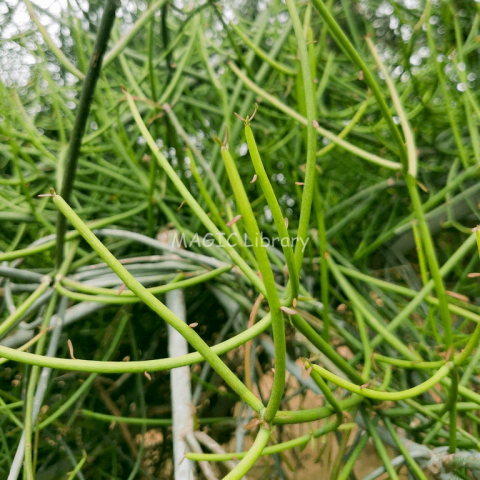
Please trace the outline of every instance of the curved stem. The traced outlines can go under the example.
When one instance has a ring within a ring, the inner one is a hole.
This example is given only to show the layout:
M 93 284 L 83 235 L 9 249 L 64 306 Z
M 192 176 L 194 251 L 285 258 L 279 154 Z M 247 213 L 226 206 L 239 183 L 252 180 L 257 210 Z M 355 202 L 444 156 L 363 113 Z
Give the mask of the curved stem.
M 387 69 L 381 60 L 370 37 L 366 36 L 366 42 L 379 68 L 383 74 L 386 83 L 390 92 L 391 97 L 399 118 L 405 138 L 408 166 L 408 173 L 415 179 L 417 172 L 417 155 L 414 136 L 401 102 L 400 98 L 395 88 L 394 83 L 389 74 Z
M 108 288 L 98 287 L 94 287 L 65 278 L 61 278 L 61 282 L 67 286 L 85 293 L 82 294 L 69 291 L 57 283 L 56 288 L 61 294 L 66 296 L 75 300 L 103 303 L 121 304 L 124 303 L 135 303 L 140 301 L 134 293 L 128 290 L 127 291 L 113 290 Z M 207 281 L 229 271 L 233 268 L 231 264 L 225 267 L 221 267 L 185 280 L 173 281 L 167 284 L 156 287 L 146 288 L 153 295 L 157 295 L 181 288 L 187 288 Z
M 142 373 L 146 371 L 150 372 L 167 370 L 201 362 L 205 360 L 201 354 L 196 352 L 180 357 L 152 360 L 125 362 L 104 361 L 52 358 L 20 351 L 0 345 L 0 357 L 26 364 L 43 366 L 54 369 L 65 369 L 73 371 L 78 371 L 100 373 Z M 255 324 L 254 326 L 232 338 L 212 347 L 212 351 L 218 355 L 225 353 L 241 345 L 254 338 L 269 328 L 271 324 L 271 317 L 268 313 L 264 318 Z
M 406 358 L 414 361 L 420 359 L 419 355 L 413 352 L 403 343 L 386 327 L 368 310 L 359 294 L 346 279 L 341 273 L 337 265 L 330 256 L 328 259 L 329 266 L 332 273 L 345 293 L 355 305 L 358 310 L 364 315 L 365 319 L 370 326 L 380 334 L 377 338 L 381 339 L 379 343 L 383 340 L 382 339 L 386 341 Z M 375 338 L 371 343 L 372 348 L 375 344 Z
M 313 438 L 318 438 L 338 428 L 339 424 L 338 420 L 336 420 L 326 424 L 326 425 L 307 434 L 288 441 L 269 446 L 264 448 L 260 455 L 262 456 L 275 454 L 283 452 L 292 448 L 300 447 L 301 448 L 308 444 Z M 224 461 L 245 458 L 249 452 L 226 453 L 222 454 L 217 453 L 205 454 L 206 453 L 200 454 L 190 452 L 185 455 L 191 460 L 200 461 L 204 460 L 209 461 Z
M 345 138 L 354 128 L 366 112 L 367 108 L 372 102 L 372 97 L 368 97 L 360 106 L 350 121 L 338 135 L 338 138 L 341 139 Z M 331 142 L 330 144 L 323 147 L 317 151 L 316 156 L 318 157 L 322 157 L 329 153 L 338 146 L 335 142 Z M 358 193 L 363 193 L 363 190 L 360 192 Z
M 402 400 L 412 398 L 425 392 L 436 385 L 441 380 L 449 374 L 454 366 L 452 362 L 449 362 L 438 370 L 434 375 L 424 382 L 412 388 L 403 391 L 393 392 L 384 392 L 373 390 L 359 386 L 341 378 L 321 367 L 317 365 L 312 365 L 314 371 L 323 377 L 339 386 L 364 397 L 382 401 L 393 400 Z
M 332 406 L 337 416 L 337 420 L 341 423 L 343 417 L 343 413 L 342 409 L 340 405 L 326 384 L 323 379 L 314 369 L 311 373 L 311 377 L 320 389 L 324 395 L 326 399 Z M 313 366 L 308 362 L 306 362 L 305 367 L 309 368 Z
M 232 471 L 227 475 L 225 476 L 223 480 L 239 480 L 250 470 L 257 460 L 262 453 L 270 437 L 270 430 L 265 428 L 266 427 L 261 427 L 259 432 L 252 446 L 248 452 Z
M 33 244 L 29 247 L 9 252 L 0 253 L 0 261 L 12 260 L 30 256 L 40 253 L 54 247 L 55 245 L 55 235 L 50 235 L 52 236 L 42 238 L 40 244 Z M 104 227 L 136 215 L 147 208 L 147 203 L 144 203 L 132 209 L 113 216 L 92 221 L 87 223 L 87 226 L 92 229 L 96 229 Z M 65 240 L 69 241 L 79 237 L 79 233 L 75 230 L 68 232 L 65 236 Z
M 41 283 L 31 295 L 8 317 L 0 324 L 0 337 L 7 332 L 10 328 L 14 326 L 17 321 L 23 316 L 34 302 L 46 291 L 49 286 L 51 282 L 51 278 L 48 276 L 44 276 Z
M 196 34 L 199 24 L 199 18 L 200 17 L 196 16 L 193 21 L 193 26 L 191 30 L 191 37 L 189 42 L 176 68 L 175 73 L 167 86 L 165 90 L 162 94 L 158 102 L 161 106 L 168 100 L 183 75 L 184 70 L 186 65 L 189 60 L 194 48 L 197 35 Z

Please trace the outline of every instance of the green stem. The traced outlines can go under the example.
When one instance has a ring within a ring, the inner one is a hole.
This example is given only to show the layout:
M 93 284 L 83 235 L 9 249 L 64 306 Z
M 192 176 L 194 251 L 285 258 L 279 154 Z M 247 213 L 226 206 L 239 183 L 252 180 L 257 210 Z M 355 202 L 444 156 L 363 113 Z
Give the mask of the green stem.
M 405 138 L 407 152 L 408 166 L 408 174 L 415 178 L 417 174 L 417 155 L 414 136 L 401 102 L 400 98 L 395 88 L 395 86 L 389 74 L 387 69 L 381 60 L 370 37 L 366 36 L 366 40 L 367 44 L 379 68 L 383 74 L 385 81 L 390 92 L 391 97 L 399 118 Z
M 24 465 L 26 480 L 34 480 L 35 474 L 32 459 L 32 430 L 33 400 L 38 380 L 40 373 L 40 369 L 37 367 L 33 367 L 28 383 L 26 407 L 25 412 L 25 422 L 24 426 L 25 438 Z
M 317 224 L 319 240 L 320 266 L 320 277 L 321 299 L 323 306 L 322 310 L 323 328 L 323 336 L 325 341 L 329 343 L 330 337 L 330 318 L 329 305 L 330 301 L 329 296 L 329 277 L 327 257 L 329 255 L 327 251 L 327 240 L 325 224 L 324 205 L 317 186 L 314 192 L 314 204 L 317 220 Z
M 322 0 L 313 0 L 313 4 L 328 27 L 335 41 L 344 51 L 348 55 L 350 59 L 363 73 L 364 78 L 377 101 L 381 112 L 391 132 L 398 149 L 400 158 L 403 166 L 407 171 L 407 162 L 406 151 L 403 138 L 394 122 L 384 97 L 376 80 L 365 62 L 361 57 L 356 49 L 349 40 L 332 15 L 329 10 L 325 5 Z
M 417 218 L 419 228 L 424 246 L 427 259 L 429 265 L 432 278 L 439 301 L 439 309 L 444 331 L 444 340 L 447 350 L 452 342 L 452 331 L 447 296 L 445 292 L 445 288 L 439 267 L 431 235 L 426 221 L 417 187 L 414 179 L 410 174 L 406 174 L 405 179 L 410 195 L 415 214 Z
M 87 460 L 87 455 L 85 451 L 83 451 L 83 455 L 81 460 L 80 460 L 76 466 L 73 471 L 72 470 L 66 480 L 74 480 L 77 476 L 77 475 L 80 471 Z
M 331 404 L 337 416 L 337 419 L 341 422 L 343 418 L 343 414 L 342 409 L 338 402 L 329 388 L 323 380 L 323 378 L 314 370 L 311 371 L 311 377 L 320 389 L 328 402 Z M 305 367 L 308 368 L 313 367 L 308 360 L 305 364 Z
M 372 350 L 370 345 L 370 341 L 364 318 L 362 314 L 358 309 L 359 308 L 354 308 L 355 317 L 357 321 L 357 325 L 358 327 L 363 348 L 364 360 L 363 372 L 362 377 L 365 382 L 368 380 L 370 372 L 372 365 Z
M 296 71 L 282 64 L 271 57 L 265 52 L 256 44 L 250 40 L 246 34 L 236 25 L 234 23 L 230 23 L 231 27 L 235 32 L 249 48 L 255 52 L 255 54 L 267 63 L 276 70 L 281 73 L 291 76 L 295 76 L 297 73 Z
M 135 120 L 141 132 L 160 166 L 164 169 L 166 173 L 185 201 L 202 222 L 207 229 L 211 232 L 233 261 L 245 274 L 251 282 L 261 293 L 265 295 L 264 285 L 255 273 L 249 266 L 240 256 L 224 237 L 219 230 L 206 214 L 178 176 L 173 168 L 158 148 L 141 117 L 131 95 L 126 91 L 127 100 Z
M 200 193 L 203 198 L 213 217 L 222 231 L 229 234 L 230 233 L 223 220 L 217 207 L 217 206 L 208 191 L 196 167 L 196 163 L 193 155 L 189 148 L 187 150 L 187 154 L 190 159 L 190 167 L 192 174 L 194 178 L 197 183 Z M 222 192 L 222 196 L 221 200 L 225 202 Z M 208 164 L 206 168 L 210 168 Z
M 245 131 L 247 143 L 254 168 L 264 194 L 271 211 L 277 230 L 280 236 L 282 248 L 284 253 L 288 270 L 291 287 L 291 294 L 285 299 L 287 304 L 290 304 L 293 299 L 298 297 L 299 287 L 299 280 L 291 241 L 283 215 L 277 200 L 276 196 L 262 162 L 250 124 L 248 116 L 245 122 Z
M 51 282 L 51 278 L 49 276 L 45 276 L 42 280 L 41 284 L 35 290 L 19 307 L 0 324 L 0 337 L 2 337 L 9 329 L 13 327 L 16 323 L 25 313 L 36 300 L 44 293 L 45 293 Z
M 426 16 L 425 22 L 428 44 L 431 51 L 434 63 L 437 70 L 437 75 L 441 88 L 442 96 L 449 120 L 454 139 L 458 150 L 458 154 L 465 169 L 468 167 L 470 162 L 464 144 L 459 126 L 456 117 L 456 113 L 451 105 L 452 99 L 446 84 L 443 62 L 437 60 L 437 46 L 434 39 L 432 29 L 430 22 L 430 13 L 431 9 L 429 3 L 429 7 L 425 14 Z
M 429 281 L 419 292 L 412 290 L 407 287 L 400 286 L 359 272 L 350 268 L 338 265 L 339 271 L 349 276 L 363 281 L 369 284 L 377 286 L 388 291 L 395 292 L 414 299 L 386 326 L 388 330 L 392 331 L 396 329 L 404 319 L 408 317 L 418 306 L 424 300 L 433 305 L 438 307 L 439 303 L 438 298 L 426 294 L 433 289 L 433 281 Z M 471 305 L 465 304 L 466 308 L 460 307 L 452 303 L 448 303 L 448 308 L 450 312 L 464 317 L 477 323 L 480 323 L 480 316 L 467 308 L 475 308 Z M 372 342 L 373 348 L 382 342 L 378 336 Z M 441 275 L 445 277 L 446 271 L 445 264 L 440 270 Z M 470 239 L 473 240 L 473 235 Z
M 419 266 L 423 287 L 428 283 L 428 273 L 424 251 L 418 225 L 416 220 L 412 220 L 412 226 L 418 259 Z M 428 323 L 429 323 L 436 341 L 438 344 L 441 343 L 441 340 L 437 330 L 435 320 L 434 311 L 431 307 L 428 312 Z M 450 303 L 449 306 L 450 309 Z
M 457 410 L 456 405 L 458 394 L 459 379 L 458 376 L 458 367 L 455 367 L 451 373 L 451 386 L 449 399 L 448 403 L 450 408 L 449 409 L 449 450 L 451 454 L 455 453 L 456 449 L 457 422 Z
M 317 438 L 337 429 L 339 425 L 338 420 L 327 423 L 324 427 L 315 430 L 311 433 L 298 437 L 294 439 L 264 448 L 260 455 L 262 456 L 276 454 L 280 453 L 293 448 L 306 446 L 313 438 Z M 186 458 L 197 461 L 225 461 L 245 458 L 249 452 L 242 452 L 219 454 L 199 454 L 190 452 L 186 454 Z
M 116 215 L 88 222 L 87 225 L 90 229 L 98 229 L 137 215 L 139 213 L 147 208 L 147 204 L 145 202 L 139 206 Z M 40 253 L 54 247 L 55 245 L 55 238 L 42 244 L 17 250 L 10 252 L 0 253 L 0 261 L 14 260 L 14 259 L 26 257 Z M 67 233 L 65 237 L 66 242 L 79 237 L 79 233 L 74 230 Z
M 369 416 L 367 412 L 362 412 L 362 416 L 366 424 L 367 430 L 370 435 L 372 439 L 378 454 L 391 480 L 399 480 L 399 478 L 394 467 L 393 466 L 386 448 L 377 430 L 376 426 Z
M 84 134 L 97 81 L 101 70 L 103 57 L 105 53 L 113 24 L 115 20 L 115 14 L 117 6 L 117 0 L 107 0 L 104 9 L 88 71 L 85 78 L 72 132 L 63 176 L 61 193 L 69 203 L 73 188 L 76 174 L 78 159 Z M 66 229 L 66 219 L 58 213 L 57 222 L 56 251 L 56 267 L 59 268 L 63 261 L 63 253 Z
M 49 47 L 52 52 L 62 65 L 65 69 L 74 75 L 81 80 L 85 79 L 85 75 L 72 64 L 65 55 L 61 49 L 57 47 L 51 38 L 44 26 L 41 24 L 31 3 L 30 0 L 25 0 L 25 4 L 29 13 L 30 17 L 36 25 L 43 38 Z
M 343 290 L 352 302 L 364 316 L 371 327 L 379 333 L 379 339 L 383 338 L 387 342 L 406 358 L 412 360 L 419 360 L 419 356 L 402 343 L 389 329 L 382 325 L 378 319 L 365 307 L 365 303 L 358 293 L 350 284 L 341 273 L 338 267 L 330 256 L 328 260 L 330 270 Z M 371 343 L 372 348 L 374 345 L 374 339 Z
M 170 418 L 161 419 L 157 418 L 127 417 L 104 414 L 85 409 L 82 409 L 80 412 L 83 416 L 104 422 L 109 423 L 115 422 L 120 423 L 124 423 L 128 425 L 138 425 L 161 426 L 168 426 L 172 425 L 172 419 Z M 217 417 L 215 418 L 196 418 L 197 422 L 202 425 L 207 425 L 224 424 L 235 423 L 236 420 L 230 417 Z
M 270 438 L 270 430 L 262 426 L 252 446 L 248 452 L 238 464 L 230 473 L 225 476 L 223 480 L 240 480 L 253 466 L 261 454 Z
M 314 191 L 316 182 L 316 150 L 317 142 L 315 128 L 317 124 L 316 119 L 316 106 L 309 57 L 305 37 L 295 4 L 295 0 L 286 0 L 286 4 L 291 18 L 300 56 L 301 73 L 303 80 L 303 85 L 305 100 L 307 127 L 307 144 L 305 178 L 305 182 L 300 209 L 300 215 L 297 236 L 304 241 L 307 239 Z M 295 255 L 297 267 L 297 271 L 300 272 L 304 256 L 304 250 L 298 241 L 295 248 Z
M 175 73 L 167 86 L 165 90 L 162 94 L 158 102 L 161 106 L 170 98 L 173 91 L 184 74 L 184 70 L 186 65 L 189 60 L 194 48 L 196 39 L 197 37 L 196 33 L 198 29 L 199 23 L 199 18 L 200 17 L 196 16 L 193 22 L 193 26 L 190 33 L 191 37 L 186 49 L 183 53 L 181 59 L 176 68 Z
M 32 450 L 33 416 L 34 400 L 37 383 L 40 377 L 41 372 L 39 366 L 33 366 L 27 389 L 25 415 L 25 425 L 24 429 L 25 435 L 25 445 L 24 456 L 25 472 L 28 480 L 33 480 L 35 476 L 35 471 L 34 462 L 32 462 Z M 55 291 L 50 300 L 41 324 L 41 330 L 47 330 L 54 311 L 57 304 L 58 296 Z M 66 273 L 77 251 L 79 241 L 77 241 L 72 244 L 70 249 L 59 270 L 59 274 L 61 275 Z M 39 354 L 43 353 L 46 343 L 46 336 L 42 336 L 36 346 L 35 353 Z M 66 302 L 60 303 L 60 309 L 64 314 L 66 306 Z
M 228 265 L 200 274 L 188 279 L 172 282 L 168 284 L 149 288 L 146 290 L 155 295 L 177 289 L 184 288 L 205 282 L 231 270 L 232 266 Z M 81 292 L 89 294 L 89 296 L 100 295 L 115 297 L 133 297 L 138 301 L 137 296 L 132 292 L 127 290 L 121 291 L 87 285 L 65 277 L 60 280 L 65 285 Z
M 348 124 L 338 135 L 338 138 L 342 139 L 346 137 L 354 128 L 366 112 L 367 108 L 372 102 L 372 97 L 369 97 L 362 103 Z M 333 142 L 329 143 L 331 144 L 325 146 L 316 152 L 317 157 L 322 157 L 329 153 L 336 148 L 337 144 Z
M 317 133 L 329 139 L 340 147 L 353 154 L 363 159 L 383 167 L 390 169 L 397 170 L 401 170 L 401 164 L 391 161 L 370 153 L 344 140 L 338 136 L 320 126 L 314 125 Z M 308 127 L 308 119 L 286 105 L 275 97 L 256 85 L 256 83 L 249 79 L 247 75 L 238 68 L 233 62 L 229 61 L 228 66 L 245 84 L 249 88 L 258 95 L 277 108 L 282 111 L 295 120 Z
M 128 44 L 144 26 L 161 6 L 167 1 L 165 0 L 157 0 L 142 14 L 134 24 L 108 52 L 105 56 L 103 63 L 103 68 L 105 68 L 125 49 Z
M 38 424 L 38 431 L 40 431 L 55 421 L 69 409 L 84 394 L 89 390 L 98 374 L 94 373 L 89 376 L 73 394 L 62 402 L 58 409 L 53 412 Z M 121 310 L 120 309 L 119 314 L 121 317 L 117 323 L 114 318 L 112 330 L 113 334 L 108 349 L 103 358 L 103 362 L 112 357 L 116 351 L 126 326 L 131 316 Z
M 351 379 L 356 382 L 362 382 L 363 380 L 361 375 L 341 356 L 337 352 L 331 345 L 331 344 L 323 339 L 308 323 L 301 315 L 293 315 L 291 318 L 296 329 L 297 329 L 306 337 L 342 371 Z
M 415 461 L 395 430 L 390 419 L 385 417 L 383 420 L 391 436 L 394 440 L 397 447 L 400 452 L 405 458 L 408 464 L 411 468 L 413 472 L 420 480 L 428 480 L 425 474 L 416 461 Z
M 98 239 L 85 224 L 68 205 L 61 196 L 52 193 L 54 203 L 60 211 L 72 224 L 80 234 L 125 284 L 135 294 L 156 313 L 175 329 L 193 346 L 242 399 L 243 399 L 257 412 L 263 410 L 263 404 L 245 386 L 225 364 L 199 336 L 195 331 L 183 322 L 161 302 L 149 292 L 143 285 L 138 282 Z
M 42 337 L 47 333 L 47 330 L 43 330 L 27 342 L 21 346 L 16 349 L 19 351 L 24 351 L 28 350 L 31 346 L 35 345 L 40 339 Z M 8 359 L 4 358 L 0 360 L 0 365 L 1 365 L 9 361 Z
M 205 360 L 203 356 L 197 352 L 192 353 L 179 357 L 133 362 L 122 362 L 69 359 L 65 359 L 55 358 L 23 352 L 0 345 L 0 356 L 15 361 L 26 364 L 35 365 L 56 369 L 64 369 L 75 371 L 105 373 L 114 373 L 118 374 L 125 373 L 142 373 L 146 371 L 151 372 L 168 370 L 201 362 Z M 223 342 L 212 347 L 212 351 L 218 355 L 223 354 L 241 345 L 254 338 L 269 328 L 271 324 L 271 316 L 270 313 L 252 327 L 230 339 Z
M 393 392 L 385 392 L 373 390 L 356 385 L 339 377 L 325 369 L 317 365 L 313 365 L 313 370 L 326 379 L 345 389 L 362 396 L 376 400 L 385 401 L 392 400 L 392 401 L 408 399 L 419 395 L 434 387 L 437 383 L 449 374 L 454 365 L 450 362 L 440 368 L 437 372 L 424 382 L 412 388 L 406 390 Z
M 365 433 L 361 439 L 357 444 L 351 453 L 348 459 L 345 463 L 344 467 L 339 474 L 336 480 L 348 480 L 351 474 L 358 459 L 366 445 L 370 437 L 368 433 Z
M 285 384 L 286 362 L 285 330 L 280 301 L 275 281 L 266 249 L 263 245 L 262 236 L 236 166 L 226 146 L 222 146 L 221 153 L 237 204 L 243 216 L 243 221 L 259 266 L 265 288 L 265 296 L 269 304 L 272 321 L 272 326 L 275 349 L 275 371 L 272 392 L 265 413 L 264 419 L 269 423 L 273 418 L 280 405 Z

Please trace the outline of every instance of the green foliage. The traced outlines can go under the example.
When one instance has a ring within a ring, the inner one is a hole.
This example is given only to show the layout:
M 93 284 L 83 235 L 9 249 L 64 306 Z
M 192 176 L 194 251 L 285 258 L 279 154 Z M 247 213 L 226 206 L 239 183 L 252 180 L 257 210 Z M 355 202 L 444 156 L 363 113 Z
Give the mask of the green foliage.
M 479 449 L 476 387 L 480 349 L 480 309 L 472 300 L 479 296 L 475 270 L 479 267 L 480 231 L 472 232 L 479 219 L 480 107 L 476 86 L 480 13 L 477 3 L 429 2 L 421 7 L 401 2 L 276 2 L 222 2 L 179 8 L 176 2 L 128 2 L 113 15 L 115 3 L 92 4 L 89 12 L 72 3 L 58 17 L 25 0 L 32 23 L 0 45 L 2 56 L 9 59 L 14 45 L 22 56 L 34 55 L 26 83 L 13 74 L 18 65 L 8 65 L 0 87 L 0 222 L 1 339 L 0 436 L 0 474 L 16 480 L 23 462 L 25 478 L 112 478 L 159 477 L 171 465 L 169 369 L 206 363 L 211 367 L 193 371 L 197 387 L 195 423 L 212 425 L 212 437 L 223 444 L 247 417 L 234 418 L 235 404 L 253 413 L 251 449 L 235 453 L 186 453 L 190 460 L 239 461 L 229 472 L 219 465 L 217 472 L 229 480 L 243 478 L 262 456 L 275 456 L 277 469 L 289 465 L 282 452 L 309 444 L 319 437 L 339 435 L 339 455 L 328 466 L 337 478 L 348 479 L 370 437 L 391 479 L 400 461 L 417 477 L 424 478 L 432 455 L 457 454 L 442 460 L 442 475 L 454 470 L 462 478 L 479 469 L 476 457 L 463 458 L 464 449 Z M 291 409 L 285 383 L 287 370 L 299 385 L 324 395 L 312 409 Z M 163 303 L 163 293 L 179 289 L 186 291 L 188 320 L 186 324 Z M 167 324 L 179 331 L 193 349 L 188 355 L 168 358 Z M 153 465 L 144 459 L 146 425 L 161 428 L 158 457 Z M 279 425 L 309 423 L 322 419 L 326 422 L 309 433 L 283 442 Z M 274 368 L 268 399 L 263 397 L 264 377 L 267 363 Z M 346 447 L 354 422 L 362 427 L 350 452 Z M 246 346 L 273 342 L 273 355 Z M 395 448 L 404 459 L 391 461 L 384 443 Z M 301 358 L 309 379 L 302 378 L 294 361 Z M 0 21 L 11 26 L 16 3 Z M 253 387 L 246 372 L 254 364 Z M 106 422 L 117 422 L 123 427 L 109 430 Z

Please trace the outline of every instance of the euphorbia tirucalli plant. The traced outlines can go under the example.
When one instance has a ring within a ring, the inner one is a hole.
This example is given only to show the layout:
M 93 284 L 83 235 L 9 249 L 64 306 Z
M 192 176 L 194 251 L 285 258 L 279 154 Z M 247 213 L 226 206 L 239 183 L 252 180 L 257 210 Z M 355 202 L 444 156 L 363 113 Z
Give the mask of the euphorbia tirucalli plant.
M 36 5 L 25 3 L 42 40 L 35 48 L 40 62 L 26 91 L 2 84 L 3 137 L 0 218 L 6 225 L 0 237 L 3 309 L 0 327 L 2 363 L 10 361 L 3 378 L 15 371 L 15 380 L 2 388 L 0 436 L 6 440 L 0 467 L 14 480 L 24 466 L 26 479 L 40 476 L 56 453 L 54 426 L 61 434 L 59 442 L 73 462 L 68 475 L 127 477 L 151 474 L 147 460 L 147 427 L 171 428 L 174 415 L 151 419 L 147 406 L 175 403 L 160 372 L 204 363 L 201 372 L 190 368 L 195 386 L 192 428 L 185 437 L 198 439 L 212 454 L 190 445 L 185 460 L 196 462 L 208 478 L 213 472 L 203 462 L 230 462 L 214 471 L 227 480 L 255 475 L 263 457 L 274 457 L 276 468 L 293 464 L 285 454 L 308 447 L 322 453 L 316 437 L 338 442 L 337 455 L 317 468 L 321 475 L 349 479 L 370 438 L 383 465 L 370 475 L 398 478 L 396 466 L 403 464 L 419 479 L 437 466 L 441 476 L 454 472 L 462 478 L 479 470 L 476 410 L 480 402 L 475 386 L 480 342 L 479 309 L 468 300 L 476 295 L 478 256 L 471 254 L 480 234 L 464 210 L 474 213 L 480 153 L 477 123 L 480 110 L 470 84 L 479 60 L 474 55 L 480 22 L 477 9 L 430 4 L 406 14 L 397 4 L 390 13 L 412 33 L 406 41 L 383 35 L 367 15 L 353 15 L 347 5 L 315 0 L 305 5 L 291 1 L 269 5 L 265 12 L 228 23 L 229 12 L 210 2 L 188 11 L 164 1 L 152 2 L 125 31 L 113 23 L 118 6 L 110 1 L 98 15 L 95 45 L 77 21 L 77 12 L 59 20 L 76 40 L 59 48 Z M 237 424 L 238 452 L 225 451 L 200 424 Z M 166 323 L 178 331 L 193 349 L 185 356 L 167 357 L 163 337 Z M 167 307 L 162 294 L 180 289 L 192 305 L 186 321 Z M 185 250 L 153 238 L 164 227 L 189 241 Z M 422 46 L 424 68 L 410 68 L 417 44 Z M 232 402 L 225 416 L 216 416 L 215 398 Z M 400 240 L 389 245 L 389 239 L 402 235 L 417 249 L 412 253 Z M 158 443 L 170 459 L 168 431 Z M 311 400 L 305 408 L 290 403 L 300 395 Z M 27 50 L 33 45 L 23 34 L 14 39 Z M 392 461 L 384 444 L 392 446 L 401 455 Z M 291 436 L 290 425 L 305 425 L 305 431 Z M 372 1 L 375 15 L 391 9 Z M 61 477 L 66 471 L 60 461 L 54 464 Z M 210 236 L 218 243 L 191 241 Z M 129 430 L 140 429 L 137 445 Z M 123 426 L 109 431 L 105 421 Z M 449 34 L 439 36 L 439 21 Z M 98 454 L 112 448 L 114 457 Z M 233 415 L 234 406 L 247 414 Z M 263 241 L 278 237 L 278 245 Z M 447 222 L 437 226 L 438 214 Z

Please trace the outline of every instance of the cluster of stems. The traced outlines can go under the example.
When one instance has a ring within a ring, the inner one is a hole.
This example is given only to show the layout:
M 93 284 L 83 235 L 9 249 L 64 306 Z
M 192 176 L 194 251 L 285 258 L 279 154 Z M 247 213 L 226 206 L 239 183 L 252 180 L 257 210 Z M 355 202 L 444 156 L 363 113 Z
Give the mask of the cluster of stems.
M 0 234 L 0 277 L 3 299 L 0 326 L 0 363 L 24 371 L 24 393 L 0 394 L 0 437 L 23 431 L 14 455 L 5 447 L 0 464 L 9 464 L 9 480 L 16 480 L 23 464 L 25 479 L 35 479 L 40 435 L 57 425 L 70 428 L 78 421 L 118 422 L 134 456 L 130 479 L 143 469 L 144 442 L 138 451 L 127 428 L 141 427 L 144 439 L 147 426 L 171 427 L 172 418 L 147 418 L 143 383 L 155 372 L 206 363 L 201 375 L 192 375 L 201 388 L 241 403 L 253 417 L 252 447 L 245 451 L 212 453 L 187 452 L 189 461 L 225 462 L 231 469 L 224 479 L 242 479 L 260 458 L 315 444 L 315 439 L 336 432 L 340 441 L 330 478 L 348 479 L 370 438 L 390 478 L 399 478 L 383 442 L 385 435 L 414 475 L 424 480 L 423 464 L 410 448 L 447 446 L 453 456 L 462 448 L 479 448 L 477 411 L 480 398 L 474 387 L 480 356 L 480 309 L 458 291 L 472 292 L 480 253 L 480 229 L 461 225 L 457 214 L 464 202 L 470 208 L 478 196 L 478 185 L 465 185 L 480 169 L 479 102 L 469 89 L 462 99 L 462 112 L 468 120 L 462 130 L 444 69 L 434 58 L 427 67 L 436 75 L 435 85 L 421 89 L 415 80 L 405 85 L 395 79 L 372 35 L 360 36 L 357 23 L 342 0 L 344 22 L 338 20 L 332 1 L 313 0 L 305 6 L 290 0 L 271 8 L 289 18 L 267 52 L 268 11 L 250 23 L 228 22 L 216 4 L 209 2 L 171 20 L 178 27 L 173 39 L 166 18 L 172 5 L 164 0 L 153 1 L 122 36 L 115 24 L 117 0 L 106 1 L 93 45 L 72 14 L 67 23 L 77 40 L 78 65 L 57 46 L 29 0 L 24 0 L 30 16 L 53 60 L 78 81 L 79 97 L 74 113 L 64 106 L 65 92 L 56 90 L 44 50 L 39 48 L 44 63 L 39 69 L 51 96 L 51 120 L 31 119 L 17 91 L 1 84 L 0 93 L 6 174 L 0 181 L 0 221 L 14 222 L 14 238 Z M 176 290 L 204 291 L 205 285 L 223 307 L 235 306 L 221 340 L 213 345 L 195 320 L 186 323 L 162 302 L 162 294 Z M 438 87 L 445 101 L 437 121 L 451 132 L 451 138 L 435 137 L 446 157 L 456 156 L 448 167 L 446 184 L 423 201 L 424 178 L 444 165 L 422 162 L 418 119 L 425 115 Z M 122 415 L 110 404 L 110 415 L 84 403 L 94 387 L 105 402 L 104 377 L 110 375 L 135 376 L 142 416 Z M 155 340 L 140 357 L 135 333 L 142 315 L 149 315 L 159 332 L 168 324 L 190 344 L 192 353 L 176 357 L 154 358 Z M 465 72 L 480 24 L 478 9 L 466 36 L 462 17 L 452 7 L 448 11 L 456 52 L 452 61 L 463 86 L 470 80 Z M 90 317 L 104 322 L 109 317 L 102 342 L 92 359 L 76 358 L 75 343 L 60 344 L 79 319 L 88 331 Z M 42 410 L 52 383 L 52 370 L 89 373 L 77 389 L 52 410 Z M 433 56 L 437 49 L 430 1 L 420 14 L 404 54 L 409 58 L 420 30 Z M 253 345 L 273 342 L 271 358 L 272 382 L 267 398 L 263 396 Z M 290 410 L 287 389 L 293 377 L 296 386 L 319 393 L 312 408 Z M 351 189 L 342 179 L 340 201 L 332 177 L 342 163 L 373 181 Z M 371 270 L 382 253 L 390 270 L 398 274 L 397 262 L 408 264 L 408 271 L 398 283 Z M 284 442 L 277 425 L 308 424 L 320 420 L 322 426 Z M 461 236 L 445 249 L 436 238 L 435 221 L 441 218 Z M 197 425 L 239 424 L 246 419 L 194 417 Z M 185 242 L 182 248 L 155 238 L 166 226 Z M 243 375 L 223 356 L 236 349 L 245 353 Z M 460 456 L 450 461 L 465 476 L 479 465 Z M 210 40 L 209 17 L 226 31 L 222 44 Z M 88 466 L 88 452 L 82 452 L 68 476 L 73 478 Z M 241 330 L 224 339 L 238 312 L 249 320 Z M 288 192 L 280 196 L 279 158 L 288 176 Z M 205 138 L 204 130 L 211 129 L 210 118 L 225 139 Z M 118 352 L 127 341 L 133 357 L 121 360 Z M 264 234 L 279 239 L 280 249 L 264 244 Z M 294 349 L 287 345 L 286 330 L 290 326 L 295 332 Z M 207 380 L 210 368 L 229 391 Z M 357 422 L 363 429 L 346 455 Z M 193 93 L 197 88 L 217 101 L 208 103 Z M 146 51 L 138 50 L 142 31 L 146 30 Z M 403 250 L 402 241 L 413 243 L 415 255 Z M 221 69 L 215 68 L 212 55 L 224 57 Z M 364 225 L 361 240 L 356 229 L 345 230 L 355 224 Z M 420 104 L 413 107 L 411 97 L 423 92 Z M 161 29 L 162 50 L 158 53 L 157 27 Z M 372 208 L 389 194 L 389 205 Z M 330 108 L 338 98 L 346 105 L 341 109 Z M 204 243 L 207 235 L 216 240 L 215 246 Z

